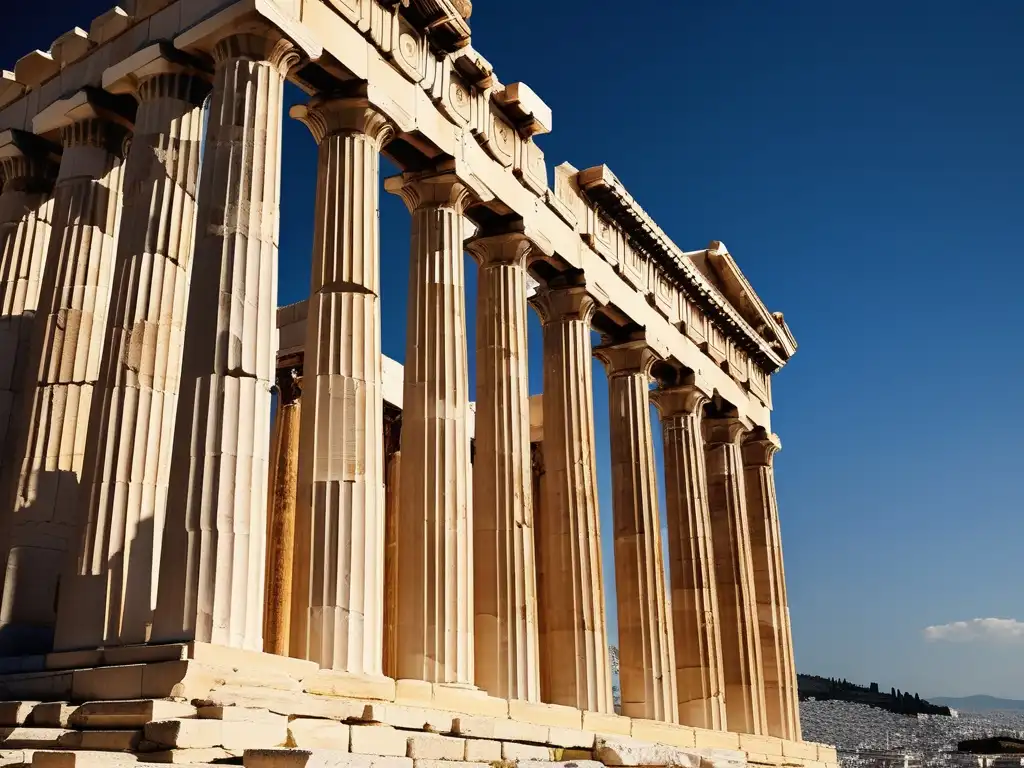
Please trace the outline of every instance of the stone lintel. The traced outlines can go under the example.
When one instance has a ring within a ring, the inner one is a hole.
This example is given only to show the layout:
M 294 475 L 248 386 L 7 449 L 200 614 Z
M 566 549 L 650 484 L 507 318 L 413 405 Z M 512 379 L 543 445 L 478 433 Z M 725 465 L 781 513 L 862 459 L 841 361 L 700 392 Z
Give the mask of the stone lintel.
M 46 134 L 85 120 L 96 119 L 104 120 L 129 130 L 133 129 L 135 116 L 134 99 L 110 94 L 100 89 L 87 87 L 69 97 L 55 101 L 36 115 L 32 120 L 32 131 L 37 134 Z
M 89 38 L 97 45 L 101 45 L 126 30 L 132 24 L 132 19 L 123 8 L 116 6 L 93 19 L 89 29 Z
M 212 75 L 212 67 L 208 61 L 179 50 L 169 43 L 164 41 L 146 47 L 106 69 L 102 75 L 102 87 L 112 93 L 123 94 L 135 94 L 141 82 L 147 78 L 163 74 L 185 73 L 206 76 Z
M 516 82 L 508 85 L 494 95 L 495 100 L 512 120 L 523 137 L 528 139 L 536 135 L 551 133 L 553 122 L 552 110 L 529 86 L 521 82 Z
M 234 35 L 247 33 L 266 36 L 271 43 L 275 38 L 289 40 L 302 55 L 312 61 L 318 60 L 323 55 L 323 48 L 313 31 L 282 12 L 272 0 L 242 0 L 193 26 L 173 39 L 175 48 L 197 54 L 210 54 L 221 40 Z

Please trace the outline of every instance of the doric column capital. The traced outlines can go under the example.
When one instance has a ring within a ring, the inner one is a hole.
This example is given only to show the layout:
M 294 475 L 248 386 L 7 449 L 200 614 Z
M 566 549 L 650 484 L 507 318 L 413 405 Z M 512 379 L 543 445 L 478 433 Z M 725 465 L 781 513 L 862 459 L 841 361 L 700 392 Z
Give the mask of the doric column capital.
M 362 134 L 374 141 L 379 152 L 395 135 L 394 127 L 385 115 L 370 104 L 365 96 L 334 96 L 318 95 L 305 105 L 294 105 L 288 114 L 308 127 L 319 145 L 328 136 L 343 134 Z
M 650 398 L 658 409 L 662 419 L 682 415 L 696 415 L 699 419 L 702 415 L 703 406 L 709 401 L 710 397 L 694 385 L 690 384 L 657 389 L 651 392 Z
M 423 208 L 450 208 L 460 215 L 464 214 L 466 207 L 473 201 L 473 194 L 468 184 L 459 178 L 456 173 L 450 171 L 406 174 L 385 179 L 385 190 L 402 198 L 410 212 Z
M 573 320 L 589 324 L 597 308 L 597 302 L 584 286 L 566 287 L 552 288 L 548 287 L 540 288 L 535 296 L 531 299 L 531 303 L 538 313 L 543 324 Z
M 662 358 L 643 340 L 635 340 L 603 345 L 594 350 L 594 354 L 605 364 L 609 378 L 639 374 L 649 377 L 653 364 Z
M 46 192 L 51 188 L 56 177 L 61 151 L 60 147 L 32 133 L 15 129 L 0 132 L 0 187 L 31 192 Z
M 525 233 L 518 231 L 512 231 L 493 234 L 486 234 L 479 235 L 467 241 L 465 247 L 476 260 L 481 267 L 485 267 L 497 264 L 525 267 L 535 248 L 533 242 Z
M 774 456 L 781 448 L 781 442 L 777 435 L 766 432 L 760 428 L 747 435 L 742 444 L 743 461 L 745 466 L 761 466 L 768 467 L 772 466 Z
M 61 143 L 65 149 L 83 146 L 100 148 L 120 158 L 125 156 L 134 126 L 137 104 L 133 97 L 121 94 L 111 94 L 101 89 L 88 86 L 68 98 L 56 101 L 33 118 L 32 125 L 34 134 L 43 134 L 56 130 L 60 131 Z
M 208 61 L 177 49 L 169 42 L 165 41 L 147 47 L 106 70 L 103 79 L 104 89 L 116 94 L 131 94 L 141 102 L 162 98 L 174 98 L 200 107 L 212 88 L 212 69 Z
M 703 432 L 706 446 L 710 447 L 714 445 L 731 444 L 738 444 L 742 437 L 747 433 L 749 428 L 742 419 L 735 417 L 718 417 L 714 418 L 704 418 L 702 422 Z
M 302 49 L 275 29 L 264 32 L 242 32 L 229 35 L 217 41 L 210 52 L 218 68 L 233 60 L 242 59 L 256 61 L 266 61 L 284 75 L 299 64 L 303 57 Z
M 285 406 L 294 404 L 300 400 L 302 392 L 302 366 L 293 366 L 276 370 L 275 385 L 279 393 L 280 405 Z

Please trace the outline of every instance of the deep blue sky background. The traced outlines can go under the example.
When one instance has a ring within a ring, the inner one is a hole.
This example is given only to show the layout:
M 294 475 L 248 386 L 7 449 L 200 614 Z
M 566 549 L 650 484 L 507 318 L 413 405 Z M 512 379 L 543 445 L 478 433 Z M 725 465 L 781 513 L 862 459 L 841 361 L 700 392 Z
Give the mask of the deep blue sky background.
M 920 691 L 924 695 L 986 693 L 1024 698 L 1024 624 L 970 621 L 980 618 L 1024 619 L 1024 475 L 1023 334 L 1020 327 L 1024 201 L 1024 6 L 1014 0 L 863 2 L 712 0 L 625 4 L 608 0 L 476 1 L 473 42 L 506 82 L 525 81 L 554 109 L 554 132 L 540 140 L 551 167 L 567 160 L 581 169 L 606 162 L 677 243 L 689 251 L 723 239 L 770 309 L 783 311 L 801 346 L 793 362 L 775 379 L 775 430 L 783 440 L 777 475 L 798 668 L 810 672 Z M 315 178 L 315 145 L 304 127 L 290 120 L 285 132 L 280 298 L 284 304 L 307 295 Z M 14 5 L 0 34 L 0 62 L 9 69 L 19 56 L 107 9 L 107 1 L 37 0 Z M 398 199 L 381 196 L 384 353 L 403 358 L 409 216 Z M 602 513 L 609 530 L 606 384 L 595 368 Z M 539 327 L 531 326 L 531 383 L 540 392 Z M 469 263 L 467 301 L 473 315 L 476 269 Z M 926 627 L 960 621 L 969 624 L 923 632 Z

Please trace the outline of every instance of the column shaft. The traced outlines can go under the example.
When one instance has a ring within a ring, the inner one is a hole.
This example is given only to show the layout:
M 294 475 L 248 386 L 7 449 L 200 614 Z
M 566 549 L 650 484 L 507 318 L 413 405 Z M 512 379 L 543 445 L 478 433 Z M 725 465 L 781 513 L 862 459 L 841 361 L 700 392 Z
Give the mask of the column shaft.
M 543 484 L 543 515 L 536 515 L 536 536 L 543 701 L 603 713 L 613 712 L 596 479 L 591 332 L 594 303 L 582 288 L 546 290 L 534 300 L 543 321 Z
M 530 457 L 529 384 L 527 367 L 526 260 L 532 246 L 521 233 L 477 238 L 468 247 L 479 261 L 476 348 L 477 374 L 477 401 L 473 479 L 473 515 L 476 683 L 494 697 L 539 701 L 540 687 L 537 624 L 537 598 Z
M 397 547 L 402 554 L 398 563 L 397 676 L 440 683 L 473 684 L 474 678 L 471 475 L 467 418 L 469 401 L 463 255 L 465 187 L 450 174 L 413 180 L 389 179 L 389 189 L 401 193 L 413 216 L 401 447 L 403 465 Z
M 743 444 L 744 477 L 749 524 L 765 693 L 765 711 L 769 735 L 799 741 L 798 701 L 788 607 L 786 596 L 778 511 L 774 480 L 773 457 L 779 446 L 777 440 L 770 436 L 754 434 Z
M 380 146 L 393 134 L 385 118 L 357 99 L 315 99 L 308 107 L 298 106 L 291 113 L 310 128 L 319 145 L 317 194 L 312 277 L 306 335 L 304 385 L 308 407 L 304 409 L 300 441 L 296 575 L 291 652 L 326 667 L 358 674 L 381 675 L 383 647 L 384 468 L 383 463 L 383 414 L 380 328 L 378 200 Z
M 111 288 L 114 251 L 121 210 L 123 144 L 128 131 L 126 125 L 93 116 L 60 129 L 64 151 L 54 192 L 53 219 L 26 376 L 35 388 L 24 391 L 4 487 L 13 491 L 12 517 L 4 549 L 5 575 L 0 621 L 6 653 L 46 650 L 52 645 L 58 580 L 80 532 L 76 509 L 92 395 L 99 374 Z
M 766 732 L 761 652 L 754 587 L 755 579 L 753 571 L 740 442 L 744 427 L 736 418 L 705 418 L 703 423 L 716 584 L 718 597 L 725 682 L 725 697 L 729 730 L 743 733 L 762 734 Z
M 271 458 L 267 530 L 266 579 L 264 598 L 263 650 L 268 653 L 289 655 L 295 540 L 297 484 L 299 461 L 299 442 L 301 411 L 301 373 L 293 368 L 278 370 L 277 385 L 279 395 Z
M 187 310 L 180 400 L 176 421 L 170 480 L 177 492 L 169 497 L 153 640 L 162 642 L 196 640 L 255 650 L 261 649 L 265 556 L 264 547 L 271 388 L 276 366 L 276 314 L 282 99 L 285 72 L 299 58 L 292 44 L 255 34 L 239 34 L 220 41 L 214 51 L 216 68 L 200 190 L 194 269 Z
M 384 565 L 383 647 L 383 674 L 394 678 L 397 674 L 398 642 L 397 626 L 398 566 L 398 547 L 399 504 L 401 477 L 401 451 L 396 451 L 387 458 L 386 469 L 386 499 Z
M 725 688 L 710 517 L 708 506 L 704 444 L 701 428 L 702 406 L 708 400 L 692 385 L 656 391 L 654 398 L 660 410 L 663 435 L 668 533 L 677 685 L 680 723 L 715 730 L 725 730 L 727 725 L 724 697 Z
M 678 717 L 673 638 L 666 592 L 650 414 L 649 373 L 654 356 L 642 341 L 601 348 L 597 352 L 608 368 L 614 533 L 619 634 L 620 679 L 623 715 L 675 723 Z
M 18 147 L 19 141 L 15 138 L 10 149 L 14 152 L 0 161 L 0 182 L 4 188 L 0 196 L 0 479 L 13 453 L 13 445 L 8 445 L 18 395 L 24 382 L 50 234 L 53 201 L 52 192 L 56 166 L 48 159 L 27 148 Z
M 194 241 L 195 201 L 202 127 L 202 102 L 209 88 L 205 78 L 183 73 L 165 73 L 144 79 L 140 84 L 135 136 L 125 164 L 122 224 L 118 238 L 105 347 L 97 381 L 85 447 L 87 458 L 76 515 L 86 528 L 77 550 L 74 571 L 62 590 L 55 643 L 58 650 L 147 642 L 153 621 L 167 498 L 173 433 L 180 376 L 186 301 Z

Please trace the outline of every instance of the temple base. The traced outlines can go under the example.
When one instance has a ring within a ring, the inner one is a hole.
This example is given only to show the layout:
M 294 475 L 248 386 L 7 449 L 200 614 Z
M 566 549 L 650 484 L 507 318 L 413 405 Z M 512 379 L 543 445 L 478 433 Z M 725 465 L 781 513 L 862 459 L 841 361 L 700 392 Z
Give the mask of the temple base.
M 482 768 L 499 763 L 524 768 L 567 768 L 569 760 L 578 768 L 610 766 L 679 766 L 683 768 L 744 768 L 748 766 L 785 766 L 793 768 L 836 768 L 836 749 L 822 745 L 701 729 L 577 710 L 570 707 L 496 699 L 482 692 L 409 680 L 356 676 L 317 668 L 312 662 L 200 643 L 98 649 L 0 660 L 0 766 L 30 764 L 36 768 L 120 768 L 127 764 L 243 764 L 249 768 Z

